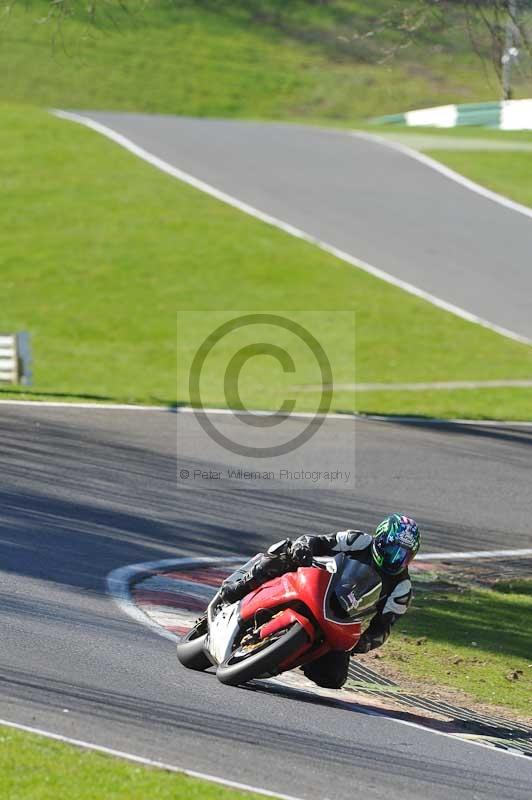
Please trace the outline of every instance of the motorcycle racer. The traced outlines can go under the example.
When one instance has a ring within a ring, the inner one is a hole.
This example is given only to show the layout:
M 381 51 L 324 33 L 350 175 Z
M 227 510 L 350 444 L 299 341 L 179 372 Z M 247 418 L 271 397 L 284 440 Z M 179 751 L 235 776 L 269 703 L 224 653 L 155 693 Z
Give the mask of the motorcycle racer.
M 412 598 L 412 588 L 407 566 L 415 556 L 419 548 L 420 540 L 417 523 L 411 518 L 397 513 L 385 518 L 377 527 L 374 536 L 359 530 L 349 529 L 328 535 L 303 535 L 293 542 L 285 539 L 271 546 L 267 552 L 254 559 L 248 569 L 244 569 L 239 577 L 226 580 L 222 586 L 220 596 L 224 602 L 235 603 L 265 582 L 302 566 L 311 566 L 313 557 L 330 556 L 341 553 L 373 567 L 381 578 L 382 588 L 375 612 L 368 626 L 351 652 L 332 651 L 310 663 L 303 666 L 304 675 L 318 685 L 327 688 L 341 688 L 347 678 L 350 654 L 365 653 L 382 645 L 390 634 L 393 623 L 406 612 Z

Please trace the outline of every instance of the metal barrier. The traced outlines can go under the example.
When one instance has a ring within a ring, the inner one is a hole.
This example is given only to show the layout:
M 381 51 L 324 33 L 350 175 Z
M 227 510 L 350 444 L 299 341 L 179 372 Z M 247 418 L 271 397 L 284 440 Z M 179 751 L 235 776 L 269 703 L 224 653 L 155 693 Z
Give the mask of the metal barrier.
M 0 334 L 0 383 L 31 385 L 32 381 L 32 363 L 30 339 L 29 333 L 25 332 L 10 334 Z
M 411 126 L 428 126 L 446 128 L 468 125 L 490 127 L 505 130 L 532 130 L 532 98 L 519 100 L 440 106 L 380 117 L 370 120 L 375 124 L 401 124 Z

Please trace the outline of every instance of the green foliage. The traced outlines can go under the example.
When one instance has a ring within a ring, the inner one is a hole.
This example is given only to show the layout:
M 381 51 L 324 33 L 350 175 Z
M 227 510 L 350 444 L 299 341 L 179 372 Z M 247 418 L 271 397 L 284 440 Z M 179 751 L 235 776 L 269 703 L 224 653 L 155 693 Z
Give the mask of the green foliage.
M 56 107 L 125 110 L 211 116 L 286 119 L 352 120 L 442 103 L 490 100 L 499 93 L 494 72 L 488 80 L 482 62 L 472 53 L 466 35 L 446 27 L 428 28 L 413 46 L 399 47 L 406 32 L 399 29 L 399 14 L 410 2 L 390 3 L 386 0 L 332 0 L 326 4 L 301 0 L 286 2 L 196 2 L 173 0 L 134 0 L 124 5 L 117 0 L 84 2 L 69 0 L 51 4 L 42 0 L 14 4 L 0 27 L 0 69 L 3 76 L 0 100 Z M 525 81 L 521 83 L 522 92 L 528 91 Z

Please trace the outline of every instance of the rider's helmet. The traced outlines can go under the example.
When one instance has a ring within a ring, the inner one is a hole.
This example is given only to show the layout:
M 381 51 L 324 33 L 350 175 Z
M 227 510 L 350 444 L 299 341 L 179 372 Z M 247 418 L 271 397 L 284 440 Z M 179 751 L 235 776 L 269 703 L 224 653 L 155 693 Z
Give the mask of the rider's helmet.
M 397 514 L 393 514 L 382 521 L 376 529 L 372 545 L 372 556 L 377 567 L 384 572 L 391 575 L 398 574 L 405 569 L 415 556 L 419 548 L 420 538 L 417 523 L 411 518 Z

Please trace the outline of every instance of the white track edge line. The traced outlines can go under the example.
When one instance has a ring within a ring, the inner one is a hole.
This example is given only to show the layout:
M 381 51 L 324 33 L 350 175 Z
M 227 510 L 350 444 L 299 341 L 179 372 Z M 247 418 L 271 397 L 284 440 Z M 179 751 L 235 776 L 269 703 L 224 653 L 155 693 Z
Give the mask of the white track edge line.
M 279 412 L 264 410 L 252 410 L 237 411 L 221 408 L 204 408 L 200 413 L 209 414 L 232 415 L 272 415 L 302 418 L 325 416 L 327 419 L 394 422 L 410 422 L 420 424 L 432 425 L 436 424 L 447 425 L 479 426 L 494 427 L 532 427 L 532 421 L 513 420 L 474 419 L 418 417 L 402 415 L 392 416 L 352 412 L 340 413 L 329 413 L 325 415 L 314 414 L 313 412 Z M 7 405 L 42 408 L 68 408 L 94 410 L 156 411 L 168 413 L 196 413 L 197 409 L 187 406 L 170 407 L 166 406 L 152 406 L 139 404 L 133 405 L 116 403 L 85 403 L 30 400 L 0 399 L 0 405 Z
M 525 549 L 504 550 L 452 552 L 437 552 L 417 555 L 414 562 L 419 561 L 464 560 L 503 557 L 507 557 L 532 556 L 532 548 L 523 548 Z
M 532 209 L 487 188 L 469 179 L 429 156 L 412 148 L 406 144 L 368 132 L 354 130 L 349 132 L 353 137 L 372 141 L 395 150 L 419 162 L 467 189 L 506 208 L 528 217 L 532 219 Z M 438 149 L 436 146 L 427 149 Z M 442 150 L 447 149 L 442 146 Z
M 175 167 L 146 150 L 113 129 L 86 116 L 57 109 L 50 109 L 51 113 L 57 117 L 83 125 L 105 136 L 158 169 L 231 206 L 263 222 L 317 247 L 356 268 L 366 272 L 465 320 L 479 325 L 492 331 L 523 344 L 532 346 L 532 339 L 500 326 L 439 298 L 356 257 L 298 228 L 252 206 Z
M 71 407 L 81 409 L 121 410 L 165 411 L 175 411 L 174 407 L 144 405 L 140 404 L 107 403 L 87 402 L 44 401 L 34 400 L 0 399 L 0 405 L 7 405 L 30 406 L 53 408 L 67 408 Z
M 134 575 L 145 572 L 147 573 L 160 567 L 174 566 L 186 566 L 192 563 L 202 562 L 219 564 L 224 563 L 234 563 L 239 560 L 238 556 L 231 558 L 200 557 L 194 558 L 187 557 L 162 560 L 135 564 L 113 570 L 107 577 L 107 584 L 108 592 L 122 610 L 128 615 L 150 628 L 160 636 L 176 642 L 178 637 L 151 620 L 145 615 L 138 611 L 129 591 L 129 582 Z M 377 710 L 360 708 L 361 713 L 371 716 L 376 716 L 430 733 L 452 739 L 456 742 L 461 742 L 497 751 L 504 754 L 522 758 L 529 758 L 523 754 L 510 750 L 496 748 L 489 744 L 461 737 L 457 734 L 452 734 L 427 727 L 420 724 L 392 717 Z M 128 580 L 126 588 L 120 586 L 120 581 Z M 278 795 L 268 792 L 270 796 L 279 797 L 283 800 L 284 795 Z M 114 593 L 118 589 L 118 600 Z M 197 773 L 198 777 L 207 777 Z
M 143 573 L 148 574 L 153 571 L 167 567 L 192 565 L 203 562 L 212 563 L 212 557 L 196 557 L 192 558 L 172 558 L 149 562 L 138 563 L 118 568 L 110 572 L 106 578 L 106 584 L 107 592 L 124 613 L 143 625 L 149 628 L 158 635 L 163 637 L 173 642 L 177 642 L 178 638 L 175 634 L 161 627 L 148 616 L 141 611 L 131 596 L 130 586 L 133 578 Z M 231 558 L 219 558 L 216 563 L 234 564 L 242 563 L 242 559 L 238 556 Z
M 489 743 L 466 738 L 466 735 L 462 736 L 459 733 L 453 734 L 424 726 L 418 723 L 387 716 L 376 710 L 370 709 L 360 711 L 368 716 L 383 717 L 394 722 L 426 732 L 437 735 L 443 736 L 460 743 L 464 743 L 476 746 L 506 755 L 527 759 L 530 757 L 522 753 L 511 749 L 499 748 Z M 510 748 L 511 744 L 507 745 Z
M 0 719 L 0 725 L 35 734 L 57 741 L 122 759 L 149 767 L 184 775 L 218 784 L 239 790 L 244 792 L 260 794 L 280 800 L 301 800 L 291 795 L 282 794 L 250 785 L 222 778 L 205 773 L 190 770 L 166 763 L 96 744 L 54 733 L 35 727 L 13 722 L 8 720 Z

